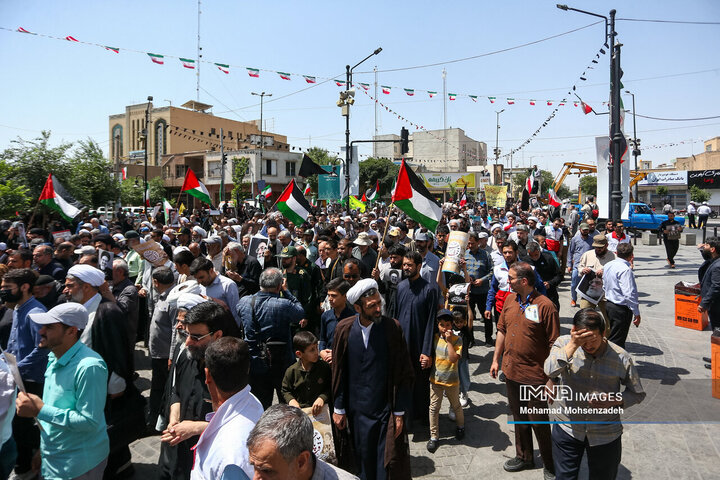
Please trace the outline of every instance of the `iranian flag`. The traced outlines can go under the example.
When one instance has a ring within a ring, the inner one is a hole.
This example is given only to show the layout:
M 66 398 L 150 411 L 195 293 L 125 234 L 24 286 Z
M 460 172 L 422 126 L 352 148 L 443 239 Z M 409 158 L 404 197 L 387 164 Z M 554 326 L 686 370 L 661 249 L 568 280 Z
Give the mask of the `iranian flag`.
M 79 215 L 84 208 L 82 204 L 73 198 L 64 188 L 53 174 L 49 174 L 39 198 L 39 202 L 59 212 L 63 218 L 69 222 Z
M 215 63 L 219 70 L 226 74 L 229 74 L 229 66 L 230 65 L 226 64 Z
M 558 105 L 560 106 L 564 106 L 565 105 L 565 101 L 560 101 Z
M 435 91 L 428 91 L 429 97 L 432 98 L 437 95 L 437 92 Z
M 286 72 L 277 72 L 281 79 L 286 80 L 291 80 L 291 74 Z
M 312 192 L 311 187 L 309 184 L 307 184 L 303 193 L 303 195 L 307 196 L 311 195 Z
M 22 27 L 20 27 L 16 30 L 21 33 L 34 34 L 34 33 L 27 30 Z
M 390 94 L 391 88 L 390 86 L 381 86 L 383 95 L 384 94 Z
M 551 100 L 547 100 L 547 104 L 548 106 L 552 106 L 553 105 L 553 101 Z
M 341 87 L 345 86 L 346 82 L 344 81 L 339 80 L 335 80 L 335 82 L 337 86 Z
M 456 100 L 457 95 L 454 93 L 448 93 L 448 96 L 449 100 L 453 101 Z
M 105 46 L 104 48 L 109 51 L 111 51 L 115 53 L 119 53 L 120 48 L 116 47 Z
M 122 180 L 126 180 L 127 178 L 127 167 L 123 167 L 121 170 L 122 176 Z
M 269 199 L 272 195 L 272 190 L 270 185 L 268 184 L 266 184 L 259 193 L 267 199 Z
M 404 90 L 408 96 L 414 96 L 414 89 L 403 88 L 405 89 Z
M 531 172 L 528 177 L 526 181 L 526 188 L 528 192 L 528 193 L 532 193 L 534 186 L 534 181 L 535 179 L 533 173 Z
M 148 57 L 149 56 L 153 63 L 160 64 L 160 65 L 164 64 L 164 56 L 159 54 L 147 53 Z
M 187 169 L 184 181 L 181 191 L 190 195 L 211 206 L 211 200 L 209 192 L 203 183 L 198 180 L 192 169 Z
M 359 83 L 359 84 L 363 89 L 367 91 L 369 88 L 369 84 L 367 83 Z
M 488 99 L 490 102 L 490 103 L 494 104 L 496 100 L 496 97 L 488 97 Z
M 434 233 L 442 216 L 442 210 L 423 183 L 418 177 L 407 165 L 403 158 L 392 199 L 392 202 L 414 220 L 427 228 Z
M 461 208 L 467 204 L 467 183 L 465 183 L 461 196 L 459 204 Z
M 259 78 L 259 69 L 251 68 L 246 68 L 250 77 L 257 78 Z
M 296 184 L 295 180 L 291 180 L 276 202 L 275 207 L 288 219 L 296 225 L 300 225 L 306 221 L 312 209 L 311 205 L 304 197 L 301 191 Z
M 477 102 L 477 96 L 475 95 L 469 95 L 469 97 L 473 102 Z
M 66 35 L 65 40 L 73 42 L 80 42 L 77 39 L 71 36 L 67 36 Z
M 303 75 L 303 77 L 307 83 L 312 84 L 316 83 L 316 77 L 313 76 Z
M 513 98 L 507 98 L 507 101 L 508 105 L 512 105 L 515 104 L 515 99 Z
M 585 115 L 586 113 L 586 115 L 592 112 L 593 111 L 592 107 L 587 104 L 583 102 L 581 102 L 582 108 Z
M 529 103 L 530 103 L 530 105 L 534 106 L 536 105 L 536 101 L 531 99 Z
M 549 204 L 554 207 L 556 207 L 556 208 L 561 206 L 561 202 L 554 190 L 554 189 L 550 188 L 548 194 L 549 200 Z
M 180 60 L 184 68 L 191 69 L 195 69 L 195 60 L 191 59 L 183 58 L 178 59 Z

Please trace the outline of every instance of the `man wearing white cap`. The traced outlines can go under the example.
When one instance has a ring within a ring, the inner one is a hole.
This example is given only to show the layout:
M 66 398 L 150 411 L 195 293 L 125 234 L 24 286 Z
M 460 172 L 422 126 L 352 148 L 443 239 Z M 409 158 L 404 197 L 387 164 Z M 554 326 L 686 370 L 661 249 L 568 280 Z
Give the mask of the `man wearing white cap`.
M 337 325 L 334 336 L 333 357 L 333 379 L 334 405 L 333 422 L 340 431 L 350 429 L 351 442 L 360 471 L 360 478 L 384 479 L 390 476 L 400 478 L 410 478 L 410 470 L 407 433 L 403 416 L 411 406 L 412 384 L 414 375 L 410 357 L 398 322 L 382 315 L 382 300 L 375 280 L 363 279 L 347 292 L 347 303 L 353 305 L 357 315 L 343 320 Z M 339 465 L 346 465 L 348 460 L 342 457 L 344 450 L 339 457 Z
M 102 479 L 107 462 L 109 446 L 104 413 L 107 390 L 108 370 L 101 356 L 79 341 L 80 332 L 86 328 L 88 317 L 87 309 L 76 303 L 67 303 L 56 306 L 48 312 L 29 315 L 31 320 L 40 325 L 40 346 L 50 350 L 42 399 L 36 395 L 19 392 L 16 402 L 18 416 L 36 417 L 41 427 L 40 457 L 42 461 L 41 472 L 43 478 L 65 478 Z

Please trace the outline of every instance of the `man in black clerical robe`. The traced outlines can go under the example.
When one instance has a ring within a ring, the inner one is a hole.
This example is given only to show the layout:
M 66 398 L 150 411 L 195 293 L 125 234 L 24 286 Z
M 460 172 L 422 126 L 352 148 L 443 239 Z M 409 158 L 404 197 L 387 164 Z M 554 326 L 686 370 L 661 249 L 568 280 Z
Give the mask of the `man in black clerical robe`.
M 411 403 L 413 370 L 399 324 L 394 320 L 382 315 L 382 302 L 375 280 L 365 279 L 358 282 L 348 293 L 348 301 L 353 303 L 357 315 L 341 321 L 336 328 L 333 352 L 334 425 L 345 434 L 349 425 L 353 455 L 348 455 L 345 449 L 338 448 L 340 466 L 356 472 L 363 480 L 410 479 L 409 447 L 407 434 L 404 424 L 404 415 Z

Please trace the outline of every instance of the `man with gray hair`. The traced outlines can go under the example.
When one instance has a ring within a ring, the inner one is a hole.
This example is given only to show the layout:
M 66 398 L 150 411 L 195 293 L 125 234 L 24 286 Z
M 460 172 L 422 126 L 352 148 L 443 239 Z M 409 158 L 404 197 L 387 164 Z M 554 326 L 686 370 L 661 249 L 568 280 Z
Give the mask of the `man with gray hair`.
M 272 403 L 274 390 L 282 400 L 281 389 L 284 372 L 294 361 L 291 327 L 297 325 L 305 316 L 305 312 L 300 301 L 296 299 L 288 289 L 282 273 L 278 268 L 270 267 L 262 272 L 259 279 L 260 291 L 253 295 L 244 297 L 238 302 L 237 315 L 243 325 L 251 356 L 250 383 L 253 392 L 266 410 Z
M 526 246 L 527 255 L 520 259 L 534 266 L 536 271 L 542 280 L 547 292 L 546 295 L 555 305 L 558 311 L 560 310 L 559 297 L 557 288 L 562 281 L 564 276 L 562 270 L 551 254 L 547 251 L 543 251 L 538 243 L 534 241 L 530 241 Z
M 137 289 L 129 277 L 129 267 L 126 261 L 122 259 L 114 259 L 112 266 L 112 278 L 113 286 L 111 291 L 116 303 L 126 315 L 127 322 L 126 325 L 130 347 L 133 348 L 137 338 L 137 332 L 139 316 L 139 298 Z
M 290 478 L 300 480 L 345 480 L 358 479 L 354 475 L 333 466 L 317 458 L 313 453 L 313 426 L 308 416 L 299 409 L 278 403 L 269 408 L 260 418 L 250 433 L 247 442 L 250 463 L 255 469 L 255 478 Z
M 222 273 L 235 282 L 238 288 L 239 298 L 256 293 L 259 289 L 259 278 L 262 268 L 260 264 L 256 258 L 247 254 L 245 248 L 242 244 L 235 242 L 231 242 L 224 248 L 224 255 L 226 259 L 224 263 Z

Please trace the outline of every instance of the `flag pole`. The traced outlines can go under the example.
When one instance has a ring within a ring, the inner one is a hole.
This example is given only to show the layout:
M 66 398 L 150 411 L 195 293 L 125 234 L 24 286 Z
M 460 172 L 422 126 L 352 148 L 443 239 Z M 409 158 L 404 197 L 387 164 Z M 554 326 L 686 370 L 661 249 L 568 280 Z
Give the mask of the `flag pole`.
M 382 248 L 384 244 L 384 241 L 386 237 L 389 225 L 389 220 L 392 209 L 394 205 L 394 202 L 389 205 L 387 215 L 385 222 L 385 226 L 383 234 L 381 239 L 379 243 L 378 254 L 376 258 L 375 269 L 378 267 L 380 256 L 379 252 Z

